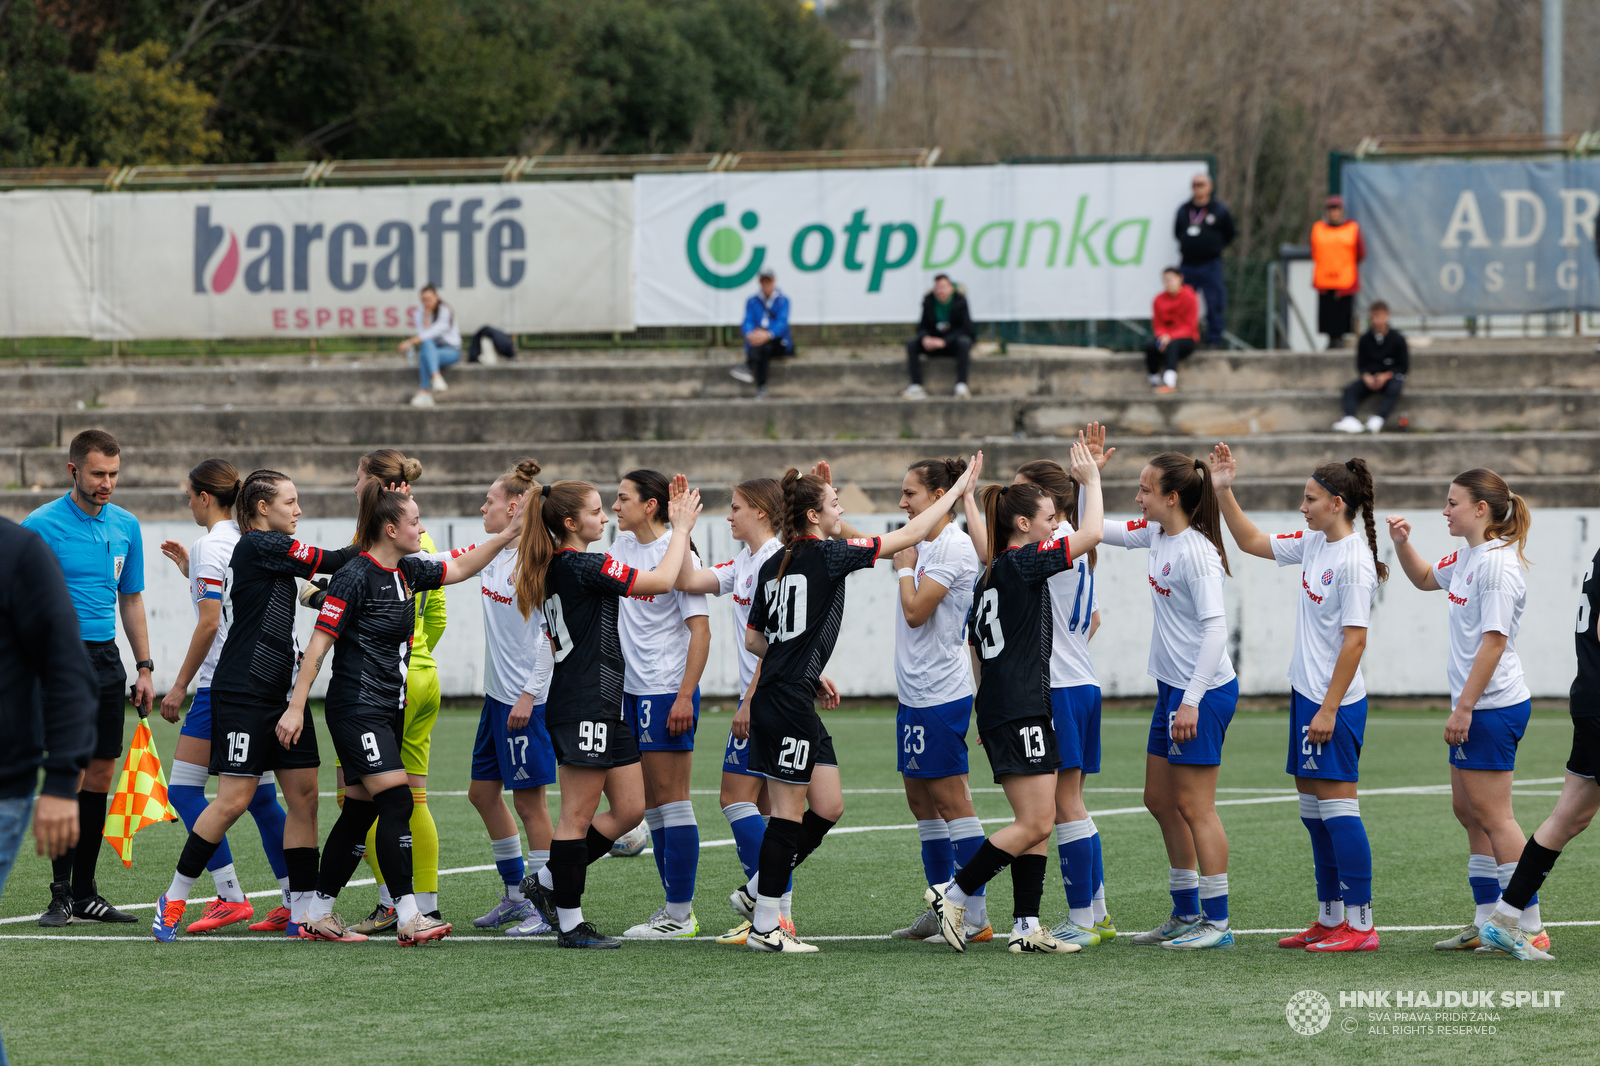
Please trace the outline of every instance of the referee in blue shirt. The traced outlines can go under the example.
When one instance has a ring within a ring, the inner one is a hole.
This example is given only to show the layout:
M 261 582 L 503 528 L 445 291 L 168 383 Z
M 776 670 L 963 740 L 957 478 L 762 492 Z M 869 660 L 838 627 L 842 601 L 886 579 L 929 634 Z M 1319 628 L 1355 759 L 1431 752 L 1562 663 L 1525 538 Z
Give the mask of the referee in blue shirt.
M 88 429 L 74 437 L 69 447 L 68 472 L 74 486 L 68 494 L 35 510 L 21 524 L 39 534 L 59 560 L 78 617 L 80 633 L 95 672 L 98 692 L 95 745 L 78 793 L 80 827 L 78 845 L 52 861 L 51 903 L 38 922 L 43 927 L 65 926 L 69 921 L 134 922 L 135 917 L 112 908 L 99 893 L 94 879 L 107 809 L 107 797 L 121 748 L 128 680 L 116 645 L 116 618 L 119 612 L 137 664 L 138 676 L 132 690 L 132 700 L 145 714 L 151 709 L 154 694 L 143 590 L 142 538 L 138 521 L 130 512 L 110 503 L 120 469 L 119 446 L 110 433 Z

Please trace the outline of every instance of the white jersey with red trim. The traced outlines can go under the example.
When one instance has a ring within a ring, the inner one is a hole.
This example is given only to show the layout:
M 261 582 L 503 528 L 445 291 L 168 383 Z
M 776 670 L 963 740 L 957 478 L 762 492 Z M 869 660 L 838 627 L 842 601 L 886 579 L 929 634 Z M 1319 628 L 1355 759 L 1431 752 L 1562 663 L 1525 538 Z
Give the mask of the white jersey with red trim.
M 664 594 L 629 597 L 620 603 L 619 631 L 625 664 L 624 692 L 638 696 L 677 693 L 683 681 L 691 638 L 686 624 L 690 618 L 708 616 L 706 596 L 673 590 Z M 642 545 L 630 530 L 620 533 L 608 551 L 613 558 L 639 571 L 655 570 L 671 546 L 669 534 Z M 691 553 L 692 566 L 700 570 L 700 561 Z
M 504 549 L 479 572 L 485 630 L 484 693 L 497 702 L 514 705 L 524 692 L 533 697 L 535 705 L 545 704 L 553 668 L 553 657 L 541 607 L 536 605 L 525 620 L 516 604 L 515 579 L 518 549 L 513 545 Z M 445 553 L 434 553 L 431 558 L 457 558 L 478 546 L 474 544 Z
M 918 589 L 926 578 L 948 589 L 930 617 L 920 627 L 912 628 L 906 620 L 897 585 L 894 605 L 895 641 L 895 668 L 899 703 L 912 708 L 936 707 L 974 695 L 969 655 L 966 650 L 965 630 L 980 566 L 971 538 L 951 521 L 934 539 L 920 542 L 913 580 Z
M 1436 580 L 1449 596 L 1449 645 L 1448 676 L 1453 706 L 1459 699 L 1486 632 L 1505 633 L 1508 641 L 1488 685 L 1473 709 L 1496 709 L 1515 706 L 1531 697 L 1515 645 L 1527 594 L 1525 575 L 1514 544 L 1501 540 L 1459 550 L 1440 560 L 1433 568 Z
M 782 548 L 782 541 L 774 535 L 754 553 L 745 545 L 734 559 L 715 565 L 712 569 L 718 580 L 718 596 L 732 594 L 735 623 L 733 637 L 735 642 L 740 672 L 739 700 L 743 699 L 749 688 L 760 660 L 745 647 L 744 636 L 756 592 L 757 577 L 761 567 L 772 554 Z
M 209 599 L 221 602 L 228 567 L 241 534 L 237 523 L 230 518 L 217 523 L 206 533 L 194 541 L 189 550 L 189 578 L 191 600 L 198 620 L 200 601 Z M 219 613 L 219 628 L 193 680 L 198 690 L 209 688 L 228 630 L 228 619 Z
M 1154 619 L 1148 673 L 1160 681 L 1179 689 L 1186 689 L 1195 674 L 1202 641 L 1202 621 L 1225 616 L 1223 592 L 1224 576 L 1218 551 L 1206 537 L 1191 526 L 1177 535 L 1165 535 L 1158 523 L 1142 519 L 1125 522 L 1105 522 L 1105 544 L 1129 548 L 1148 548 L 1147 575 L 1154 611 Z M 1225 646 L 1208 687 L 1214 690 L 1237 677 Z
M 1071 568 L 1050 578 L 1046 583 L 1052 608 L 1053 628 L 1050 664 L 1050 688 L 1055 689 L 1090 685 L 1099 686 L 1088 646 L 1093 613 L 1100 609 L 1094 573 L 1086 556 L 1074 560 Z M 1069 522 L 1062 521 L 1056 528 L 1053 539 L 1066 541 L 1075 530 Z
M 1344 627 L 1369 628 L 1371 608 L 1379 582 L 1372 553 L 1362 534 L 1354 533 L 1330 543 L 1322 531 L 1304 530 L 1272 537 L 1270 544 L 1279 567 L 1300 564 L 1301 572 L 1294 650 L 1287 676 L 1294 690 L 1319 705 L 1326 697 L 1336 663 L 1344 645 Z M 1363 673 L 1359 665 L 1339 705 L 1347 706 L 1366 697 Z

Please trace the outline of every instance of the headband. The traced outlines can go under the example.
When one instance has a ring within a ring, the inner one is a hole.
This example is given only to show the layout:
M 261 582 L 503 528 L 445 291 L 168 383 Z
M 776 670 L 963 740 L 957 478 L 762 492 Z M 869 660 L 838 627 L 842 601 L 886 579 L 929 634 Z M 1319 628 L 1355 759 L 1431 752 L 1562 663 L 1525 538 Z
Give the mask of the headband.
M 1342 493 L 1337 490 L 1317 474 L 1314 473 L 1310 476 L 1332 496 L 1342 498 Z
M 541 497 L 546 498 L 550 496 L 552 486 L 548 484 L 541 487 Z

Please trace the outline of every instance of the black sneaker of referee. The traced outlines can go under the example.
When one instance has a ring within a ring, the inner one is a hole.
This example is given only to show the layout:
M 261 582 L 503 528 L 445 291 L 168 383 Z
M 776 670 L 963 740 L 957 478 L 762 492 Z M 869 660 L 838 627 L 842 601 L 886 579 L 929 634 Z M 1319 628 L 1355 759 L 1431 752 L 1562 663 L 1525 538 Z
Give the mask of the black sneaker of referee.
M 120 911 L 110 905 L 98 892 L 96 883 L 91 881 L 90 886 L 92 894 L 88 898 L 77 899 L 72 902 L 72 915 L 75 920 L 108 923 L 132 923 L 138 920 L 135 916 Z
M 622 940 L 601 934 L 592 923 L 585 921 L 569 931 L 558 931 L 557 944 L 558 948 L 601 949 L 609 949 L 620 948 Z
M 51 901 L 45 912 L 38 918 L 38 925 L 42 927 L 62 927 L 68 925 L 73 916 L 73 904 L 70 886 L 70 881 L 59 881 L 50 883 Z

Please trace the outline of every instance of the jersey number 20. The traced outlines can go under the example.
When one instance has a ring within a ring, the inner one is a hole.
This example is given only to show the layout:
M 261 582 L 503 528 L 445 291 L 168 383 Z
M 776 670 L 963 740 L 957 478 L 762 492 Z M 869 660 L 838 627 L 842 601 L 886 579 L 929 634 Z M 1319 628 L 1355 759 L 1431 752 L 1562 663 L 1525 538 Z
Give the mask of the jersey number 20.
M 774 579 L 768 582 L 765 589 L 768 608 L 768 625 L 765 635 L 769 641 L 787 641 L 805 632 L 807 624 L 807 583 L 804 575 L 788 575 L 781 579 Z

